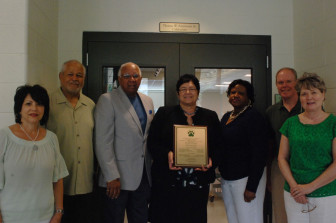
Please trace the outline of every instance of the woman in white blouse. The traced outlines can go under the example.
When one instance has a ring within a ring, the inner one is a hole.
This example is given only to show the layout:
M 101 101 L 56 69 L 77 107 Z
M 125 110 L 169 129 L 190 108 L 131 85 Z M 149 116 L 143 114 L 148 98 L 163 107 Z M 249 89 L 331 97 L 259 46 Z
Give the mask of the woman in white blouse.
M 13 222 L 18 223 L 60 223 L 63 212 L 63 179 L 68 173 L 64 160 L 60 153 L 58 142 L 56 135 L 41 126 L 47 123 L 49 112 L 49 98 L 46 90 L 42 87 L 38 85 L 31 86 L 27 85 L 17 88 L 14 101 L 15 124 L 0 130 L 0 222 L 9 223 Z

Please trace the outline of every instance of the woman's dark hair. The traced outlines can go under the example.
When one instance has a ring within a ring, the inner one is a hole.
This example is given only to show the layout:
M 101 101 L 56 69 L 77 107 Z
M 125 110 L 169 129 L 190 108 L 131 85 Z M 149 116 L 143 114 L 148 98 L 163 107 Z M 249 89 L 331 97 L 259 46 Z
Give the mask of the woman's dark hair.
M 39 85 L 29 86 L 31 85 L 22 85 L 24 86 L 20 86 L 16 89 L 16 93 L 14 97 L 14 106 L 15 122 L 21 124 L 21 116 L 20 111 L 21 113 L 23 103 L 28 94 L 29 95 L 30 95 L 34 101 L 36 101 L 39 105 L 43 105 L 44 107 L 44 113 L 42 119 L 40 120 L 40 124 L 44 126 L 47 122 L 49 117 L 49 97 L 46 89 L 42 87 Z
M 251 83 L 245 80 L 239 79 L 232 81 L 229 86 L 227 91 L 227 95 L 229 98 L 231 90 L 231 89 L 235 87 L 237 85 L 241 85 L 245 87 L 247 94 L 247 96 L 251 102 L 251 104 L 253 104 L 255 100 L 254 95 L 254 88 Z
M 181 76 L 177 82 L 176 86 L 176 90 L 179 95 L 179 89 L 182 84 L 187 83 L 191 81 L 192 81 L 199 93 L 200 89 L 200 86 L 199 81 L 195 75 L 189 74 L 185 74 Z

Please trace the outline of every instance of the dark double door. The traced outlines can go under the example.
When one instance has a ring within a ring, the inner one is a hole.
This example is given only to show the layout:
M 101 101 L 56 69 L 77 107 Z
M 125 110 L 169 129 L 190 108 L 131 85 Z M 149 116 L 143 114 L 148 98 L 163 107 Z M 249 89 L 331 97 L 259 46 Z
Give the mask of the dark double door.
M 271 36 L 220 35 L 202 34 L 177 34 L 155 33 L 84 32 L 83 37 L 83 61 L 87 66 L 87 78 L 84 92 L 95 101 L 104 91 L 104 83 L 103 68 L 106 67 L 120 66 L 120 64 L 130 61 L 137 63 L 141 67 L 165 67 L 165 78 L 164 105 L 173 105 L 177 103 L 175 88 L 175 84 L 181 74 L 188 73 L 194 74 L 196 69 L 250 69 L 252 73 L 251 81 L 255 88 L 256 100 L 255 106 L 263 112 L 271 103 L 271 70 L 270 66 L 271 56 Z

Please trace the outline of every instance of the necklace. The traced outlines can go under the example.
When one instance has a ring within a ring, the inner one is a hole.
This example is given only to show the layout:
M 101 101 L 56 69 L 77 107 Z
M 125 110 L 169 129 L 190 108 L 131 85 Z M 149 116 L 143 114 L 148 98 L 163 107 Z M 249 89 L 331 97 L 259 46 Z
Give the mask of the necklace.
M 243 108 L 240 112 L 235 115 L 234 113 L 233 115 L 234 111 L 232 111 L 229 117 L 229 120 L 233 121 L 235 119 L 244 112 L 247 108 L 251 106 L 250 102 L 248 105 Z
M 35 142 L 36 142 L 36 140 L 39 135 L 39 126 L 38 129 L 37 133 L 34 139 L 32 139 L 24 129 L 20 123 L 19 125 L 21 129 L 30 140 L 34 143 L 33 148 L 34 151 L 38 150 L 38 147 Z
M 306 111 L 302 113 L 301 113 L 303 118 L 304 119 L 300 121 L 304 124 L 318 124 L 324 121 L 328 115 L 327 113 L 323 112 L 319 114 L 314 115 L 314 117 L 309 116 Z
M 189 113 L 182 109 L 184 113 L 190 116 L 193 115 L 195 115 L 196 111 L 197 113 L 198 108 L 196 107 L 195 111 L 191 113 Z

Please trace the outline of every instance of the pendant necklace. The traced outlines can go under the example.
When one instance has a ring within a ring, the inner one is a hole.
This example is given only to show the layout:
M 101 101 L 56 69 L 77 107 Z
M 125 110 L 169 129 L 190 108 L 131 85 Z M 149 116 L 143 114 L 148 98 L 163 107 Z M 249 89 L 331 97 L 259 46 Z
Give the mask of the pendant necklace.
M 24 129 L 21 125 L 20 123 L 19 125 L 21 129 L 30 140 L 34 143 L 33 148 L 34 151 L 37 151 L 38 149 L 38 147 L 35 142 L 36 142 L 36 140 L 39 135 L 39 126 L 38 129 L 37 133 L 34 139 L 31 138 Z

